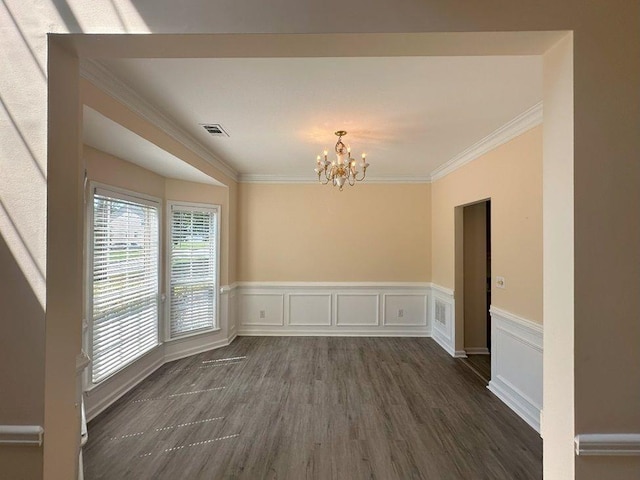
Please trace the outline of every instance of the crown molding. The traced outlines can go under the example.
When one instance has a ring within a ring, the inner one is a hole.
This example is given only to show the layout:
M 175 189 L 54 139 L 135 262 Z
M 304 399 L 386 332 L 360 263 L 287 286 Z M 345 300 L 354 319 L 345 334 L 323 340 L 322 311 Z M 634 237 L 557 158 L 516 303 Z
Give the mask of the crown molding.
M 261 174 L 239 174 L 239 183 L 252 183 L 283 184 L 287 183 L 302 184 L 318 184 L 317 178 L 314 173 L 304 176 L 281 175 Z M 388 184 L 392 183 L 403 184 L 419 184 L 430 183 L 430 177 L 428 176 L 391 176 L 385 177 L 381 176 L 371 177 L 367 177 L 365 183 L 381 183 Z
M 80 75 L 107 93 L 171 137 L 192 151 L 233 180 L 242 183 L 270 183 L 274 184 L 291 183 L 304 184 L 318 183 L 314 177 L 270 174 L 240 174 L 213 153 L 197 139 L 174 122 L 157 108 L 142 97 L 138 93 L 108 71 L 99 61 L 91 59 L 80 59 Z M 367 183 L 396 183 L 400 184 L 429 183 L 440 179 L 479 157 L 542 123 L 543 105 L 541 101 L 432 171 L 430 175 L 409 176 L 367 177 Z
M 91 59 L 81 59 L 80 64 L 80 76 L 89 81 L 101 89 L 171 137 L 195 153 L 221 172 L 238 182 L 238 173 L 226 163 L 216 156 L 198 140 L 174 122 L 158 109 L 142 97 L 135 91 L 111 73 L 98 61 Z
M 435 181 L 440 179 L 476 159 L 482 155 L 490 151 L 535 127 L 541 124 L 543 120 L 543 102 L 539 103 L 520 114 L 504 125 L 452 158 L 442 165 L 431 172 L 430 180 Z

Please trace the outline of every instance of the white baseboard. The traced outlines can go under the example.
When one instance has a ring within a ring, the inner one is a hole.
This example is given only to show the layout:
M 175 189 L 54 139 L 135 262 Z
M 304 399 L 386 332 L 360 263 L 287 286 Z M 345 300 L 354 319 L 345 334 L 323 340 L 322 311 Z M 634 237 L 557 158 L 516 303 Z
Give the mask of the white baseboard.
M 42 426 L 36 425 L 0 425 L 0 446 L 41 446 L 44 432 Z
M 576 455 L 585 456 L 640 456 L 640 434 L 636 433 L 607 433 L 605 434 L 580 434 L 575 437 L 575 445 Z
M 431 336 L 448 354 L 455 358 L 467 358 L 466 351 L 462 350 L 455 350 L 451 344 L 445 340 L 443 340 L 441 336 L 435 334 Z
M 492 324 L 492 378 L 487 388 L 506 404 L 540 434 L 540 414 L 542 407 L 542 379 L 543 329 L 541 325 L 492 306 L 491 310 Z

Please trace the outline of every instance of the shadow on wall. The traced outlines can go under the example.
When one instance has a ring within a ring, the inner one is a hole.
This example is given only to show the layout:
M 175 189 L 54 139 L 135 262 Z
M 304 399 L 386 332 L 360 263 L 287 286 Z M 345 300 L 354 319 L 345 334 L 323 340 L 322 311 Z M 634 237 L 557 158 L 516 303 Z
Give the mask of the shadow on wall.
M 0 270 L 5 278 L 10 278 L 11 282 L 5 282 L 0 289 L 0 314 L 3 337 L 16 340 L 11 342 L 3 342 L 3 347 L 0 351 L 0 384 L 4 392 L 11 392 L 11 395 L 0 395 L 0 424 L 21 425 L 43 425 L 44 402 L 45 312 L 20 266 L 14 257 L 4 236 L 0 233 Z M 26 349 L 20 339 L 24 339 L 30 344 L 30 348 Z

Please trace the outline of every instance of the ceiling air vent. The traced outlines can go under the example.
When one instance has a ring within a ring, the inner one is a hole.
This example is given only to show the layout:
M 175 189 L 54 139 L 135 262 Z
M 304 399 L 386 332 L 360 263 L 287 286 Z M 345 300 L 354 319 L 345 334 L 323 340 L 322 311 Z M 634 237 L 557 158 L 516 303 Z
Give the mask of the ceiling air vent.
M 229 135 L 220 124 L 200 124 L 207 132 L 213 136 L 224 137 L 229 137 Z

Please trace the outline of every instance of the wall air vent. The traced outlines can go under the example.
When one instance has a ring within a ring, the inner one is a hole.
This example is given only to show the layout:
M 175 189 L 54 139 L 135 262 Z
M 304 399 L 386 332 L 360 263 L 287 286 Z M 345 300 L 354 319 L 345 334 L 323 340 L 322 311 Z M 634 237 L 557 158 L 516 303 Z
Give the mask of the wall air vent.
M 229 137 L 229 135 L 220 124 L 200 124 L 207 132 L 213 136 L 222 137 Z

